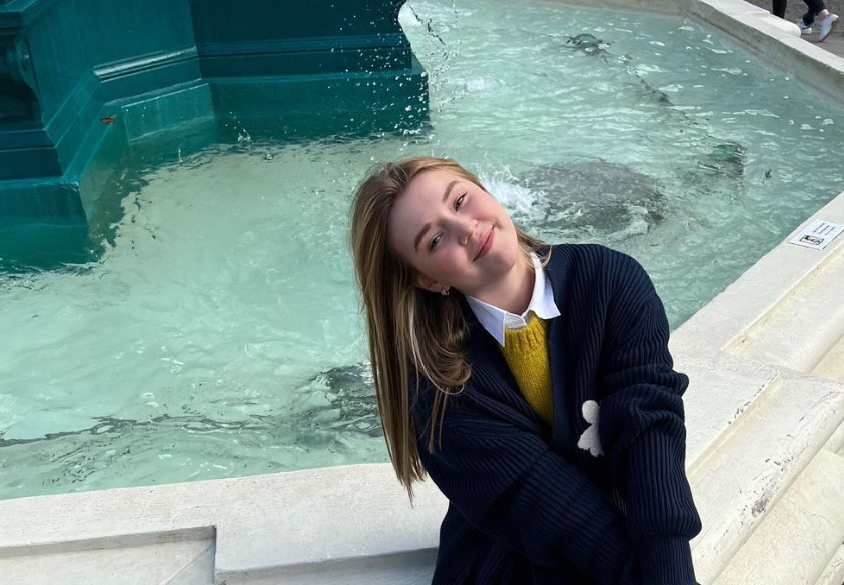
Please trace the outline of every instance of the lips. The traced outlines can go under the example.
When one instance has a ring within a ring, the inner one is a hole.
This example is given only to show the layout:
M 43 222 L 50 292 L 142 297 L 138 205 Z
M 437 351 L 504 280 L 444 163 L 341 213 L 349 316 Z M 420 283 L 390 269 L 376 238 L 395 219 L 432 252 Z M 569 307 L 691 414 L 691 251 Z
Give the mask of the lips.
M 487 253 L 493 242 L 494 233 L 494 227 L 492 227 L 487 234 L 484 239 L 473 261 L 476 261 Z

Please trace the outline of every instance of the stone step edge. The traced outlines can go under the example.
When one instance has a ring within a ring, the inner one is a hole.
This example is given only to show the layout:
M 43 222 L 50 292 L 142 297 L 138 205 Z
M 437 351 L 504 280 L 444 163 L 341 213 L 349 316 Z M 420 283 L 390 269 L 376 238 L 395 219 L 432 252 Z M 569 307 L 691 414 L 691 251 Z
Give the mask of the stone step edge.
M 216 539 L 216 528 L 212 526 L 196 526 L 164 530 L 158 530 L 142 532 L 129 532 L 117 535 L 106 535 L 99 537 L 35 542 L 27 544 L 0 547 L 0 559 L 5 559 L 23 556 L 40 555 L 97 550 L 132 548 L 167 543 L 212 540 Z
M 840 548 L 844 532 L 844 503 L 839 494 L 840 486 L 844 484 L 844 457 L 821 448 L 771 509 L 747 541 L 711 585 L 790 585 L 794 583 L 814 583 L 822 575 Z
M 844 423 L 844 384 L 788 370 L 781 370 L 780 383 L 767 388 L 765 400 L 756 407 L 745 412 L 733 425 L 726 439 L 689 473 L 689 479 L 703 524 L 703 530 L 691 543 L 699 580 L 710 584 L 730 562 L 764 519 L 767 514 L 809 463 Z
M 215 566 L 214 583 L 218 585 L 261 585 L 265 583 L 276 585 L 311 585 L 340 582 L 330 579 L 334 575 L 346 575 L 343 581 L 344 585 L 370 585 L 378 581 L 379 577 L 390 570 L 404 572 L 413 568 L 432 575 L 438 551 L 437 546 L 379 554 L 339 557 L 321 561 L 301 563 L 287 563 L 229 570 L 224 567 Z
M 840 585 L 844 584 L 844 544 L 837 549 L 837 550 L 819 578 L 814 585 Z

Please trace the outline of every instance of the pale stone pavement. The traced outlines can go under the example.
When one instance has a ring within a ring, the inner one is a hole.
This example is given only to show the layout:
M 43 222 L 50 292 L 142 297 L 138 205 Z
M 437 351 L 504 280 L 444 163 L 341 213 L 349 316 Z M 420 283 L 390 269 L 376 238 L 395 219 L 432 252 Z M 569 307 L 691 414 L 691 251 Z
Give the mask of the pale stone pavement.
M 827 9 L 840 17 L 832 34 L 823 43 L 816 43 L 820 47 L 840 57 L 844 57 L 844 0 L 824 0 Z M 785 17 L 789 22 L 795 22 L 803 16 L 807 9 L 806 4 L 800 0 L 789 0 Z M 772 10 L 772 0 L 746 0 L 752 4 L 770 11 Z M 802 37 L 809 42 L 815 42 L 818 36 L 817 20 L 813 27 L 813 34 Z

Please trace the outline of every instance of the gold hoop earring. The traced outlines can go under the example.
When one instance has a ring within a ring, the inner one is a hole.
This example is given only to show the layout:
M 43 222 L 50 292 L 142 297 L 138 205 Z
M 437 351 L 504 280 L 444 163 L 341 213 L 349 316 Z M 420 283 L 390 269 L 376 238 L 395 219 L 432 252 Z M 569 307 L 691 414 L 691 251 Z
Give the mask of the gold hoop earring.
M 447 296 L 450 294 L 450 290 L 448 288 L 444 287 L 441 289 L 441 293 L 443 296 Z

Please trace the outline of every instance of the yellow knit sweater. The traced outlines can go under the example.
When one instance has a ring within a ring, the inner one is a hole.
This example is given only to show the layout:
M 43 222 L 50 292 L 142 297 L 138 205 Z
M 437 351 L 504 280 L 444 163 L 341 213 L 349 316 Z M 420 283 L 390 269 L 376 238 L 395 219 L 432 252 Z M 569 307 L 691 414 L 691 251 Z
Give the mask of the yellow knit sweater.
M 532 407 L 550 426 L 553 421 L 553 402 L 550 365 L 547 346 L 548 322 L 531 313 L 526 327 L 519 329 L 505 329 L 505 345 L 501 349 L 507 363 L 524 397 Z

